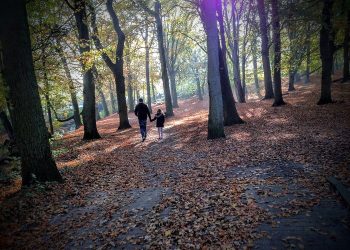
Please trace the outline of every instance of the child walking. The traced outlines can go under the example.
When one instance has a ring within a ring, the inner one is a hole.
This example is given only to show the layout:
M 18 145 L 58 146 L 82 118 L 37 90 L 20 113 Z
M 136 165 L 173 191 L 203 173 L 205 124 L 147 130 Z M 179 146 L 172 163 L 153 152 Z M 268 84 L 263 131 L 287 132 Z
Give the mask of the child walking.
M 158 109 L 156 114 L 154 118 L 150 121 L 152 121 L 156 120 L 156 126 L 158 129 L 159 139 L 163 139 L 163 130 L 165 119 L 165 117 L 161 109 Z

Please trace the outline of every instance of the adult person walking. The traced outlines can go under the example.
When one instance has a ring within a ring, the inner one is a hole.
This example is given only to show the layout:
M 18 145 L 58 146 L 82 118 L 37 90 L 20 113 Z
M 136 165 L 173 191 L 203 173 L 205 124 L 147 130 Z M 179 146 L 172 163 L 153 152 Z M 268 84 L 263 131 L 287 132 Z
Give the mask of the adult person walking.
M 150 121 L 151 121 L 151 117 L 149 109 L 147 105 L 143 103 L 143 99 L 141 97 L 139 100 L 139 103 L 136 105 L 134 113 L 138 118 L 140 128 L 141 138 L 142 136 L 142 141 L 146 141 L 145 140 L 147 136 L 147 116 L 148 116 Z

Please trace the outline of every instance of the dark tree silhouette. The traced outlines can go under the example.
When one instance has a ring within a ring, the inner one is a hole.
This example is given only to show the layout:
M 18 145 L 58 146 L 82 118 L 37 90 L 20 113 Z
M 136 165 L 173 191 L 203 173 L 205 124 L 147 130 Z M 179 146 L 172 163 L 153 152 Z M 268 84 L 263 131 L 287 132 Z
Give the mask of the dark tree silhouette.
M 264 76 L 264 80 L 265 94 L 264 99 L 270 99 L 274 97 L 273 89 L 272 84 L 271 72 L 269 55 L 268 34 L 267 20 L 264 0 L 257 0 L 257 5 L 259 16 L 260 22 L 261 44 L 261 51 L 263 64 Z
M 320 99 L 317 104 L 320 105 L 325 104 L 332 103 L 331 90 L 331 86 L 332 80 L 331 76 L 332 72 L 332 68 L 334 48 L 334 39 L 333 35 L 334 35 L 333 29 L 331 21 L 332 17 L 332 9 L 334 1 L 332 0 L 323 0 L 323 6 L 321 19 L 320 42 L 320 53 L 322 64 L 322 68 L 321 91 L 321 95 Z
M 3 51 L 2 55 L 3 71 L 4 80 L 9 89 L 9 94 L 11 114 L 16 140 L 16 144 L 20 152 L 21 160 L 22 185 L 31 185 L 35 180 L 40 182 L 51 181 L 62 181 L 62 178 L 53 159 L 48 138 L 48 132 L 46 127 L 41 105 L 37 82 L 34 71 L 33 60 L 32 56 L 25 1 L 19 0 L 6 0 L 2 2 L 0 12 L 0 39 Z
M 280 27 L 278 4 L 277 0 L 271 0 L 272 12 L 272 19 L 273 33 L 274 55 L 274 101 L 273 106 L 280 106 L 285 104 L 284 100 L 283 102 L 281 83 L 281 48 Z

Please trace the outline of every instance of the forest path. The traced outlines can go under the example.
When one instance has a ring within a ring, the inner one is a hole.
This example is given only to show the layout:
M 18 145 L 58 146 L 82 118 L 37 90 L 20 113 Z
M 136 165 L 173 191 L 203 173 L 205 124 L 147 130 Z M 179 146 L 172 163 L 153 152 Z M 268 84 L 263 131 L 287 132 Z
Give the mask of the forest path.
M 21 249 L 27 248 L 52 249 L 99 249 L 179 248 L 183 249 L 208 247 L 217 248 L 240 248 L 247 247 L 261 249 L 297 247 L 324 249 L 336 247 L 342 249 L 348 243 L 349 212 L 335 194 L 330 191 L 325 176 L 338 176 L 345 184 L 350 185 L 349 162 L 350 120 L 350 84 L 334 84 L 334 98 L 342 102 L 324 106 L 317 106 L 315 93 L 317 85 L 301 86 L 285 97 L 289 105 L 279 108 L 271 108 L 271 100 L 237 104 L 238 110 L 246 124 L 225 128 L 226 138 L 212 141 L 206 139 L 207 101 L 188 100 L 180 103 L 181 108 L 175 110 L 175 117 L 166 120 L 165 139 L 158 141 L 154 123 L 149 124 L 149 136 L 145 142 L 141 143 L 136 120 L 131 114 L 132 129 L 116 132 L 117 123 L 116 114 L 98 122 L 98 127 L 103 139 L 87 142 L 81 141 L 82 129 L 68 135 L 53 149 L 60 153 L 56 160 L 65 180 L 65 184 L 45 184 L 29 190 L 23 190 L 1 203 L 1 242 L 4 248 Z

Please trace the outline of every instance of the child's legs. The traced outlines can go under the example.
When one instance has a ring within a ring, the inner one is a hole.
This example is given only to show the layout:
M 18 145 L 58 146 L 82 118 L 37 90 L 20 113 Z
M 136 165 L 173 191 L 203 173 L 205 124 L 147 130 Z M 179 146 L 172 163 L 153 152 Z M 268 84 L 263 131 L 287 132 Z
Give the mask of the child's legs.
M 158 127 L 158 130 L 159 138 L 162 138 L 163 136 L 163 127 Z

